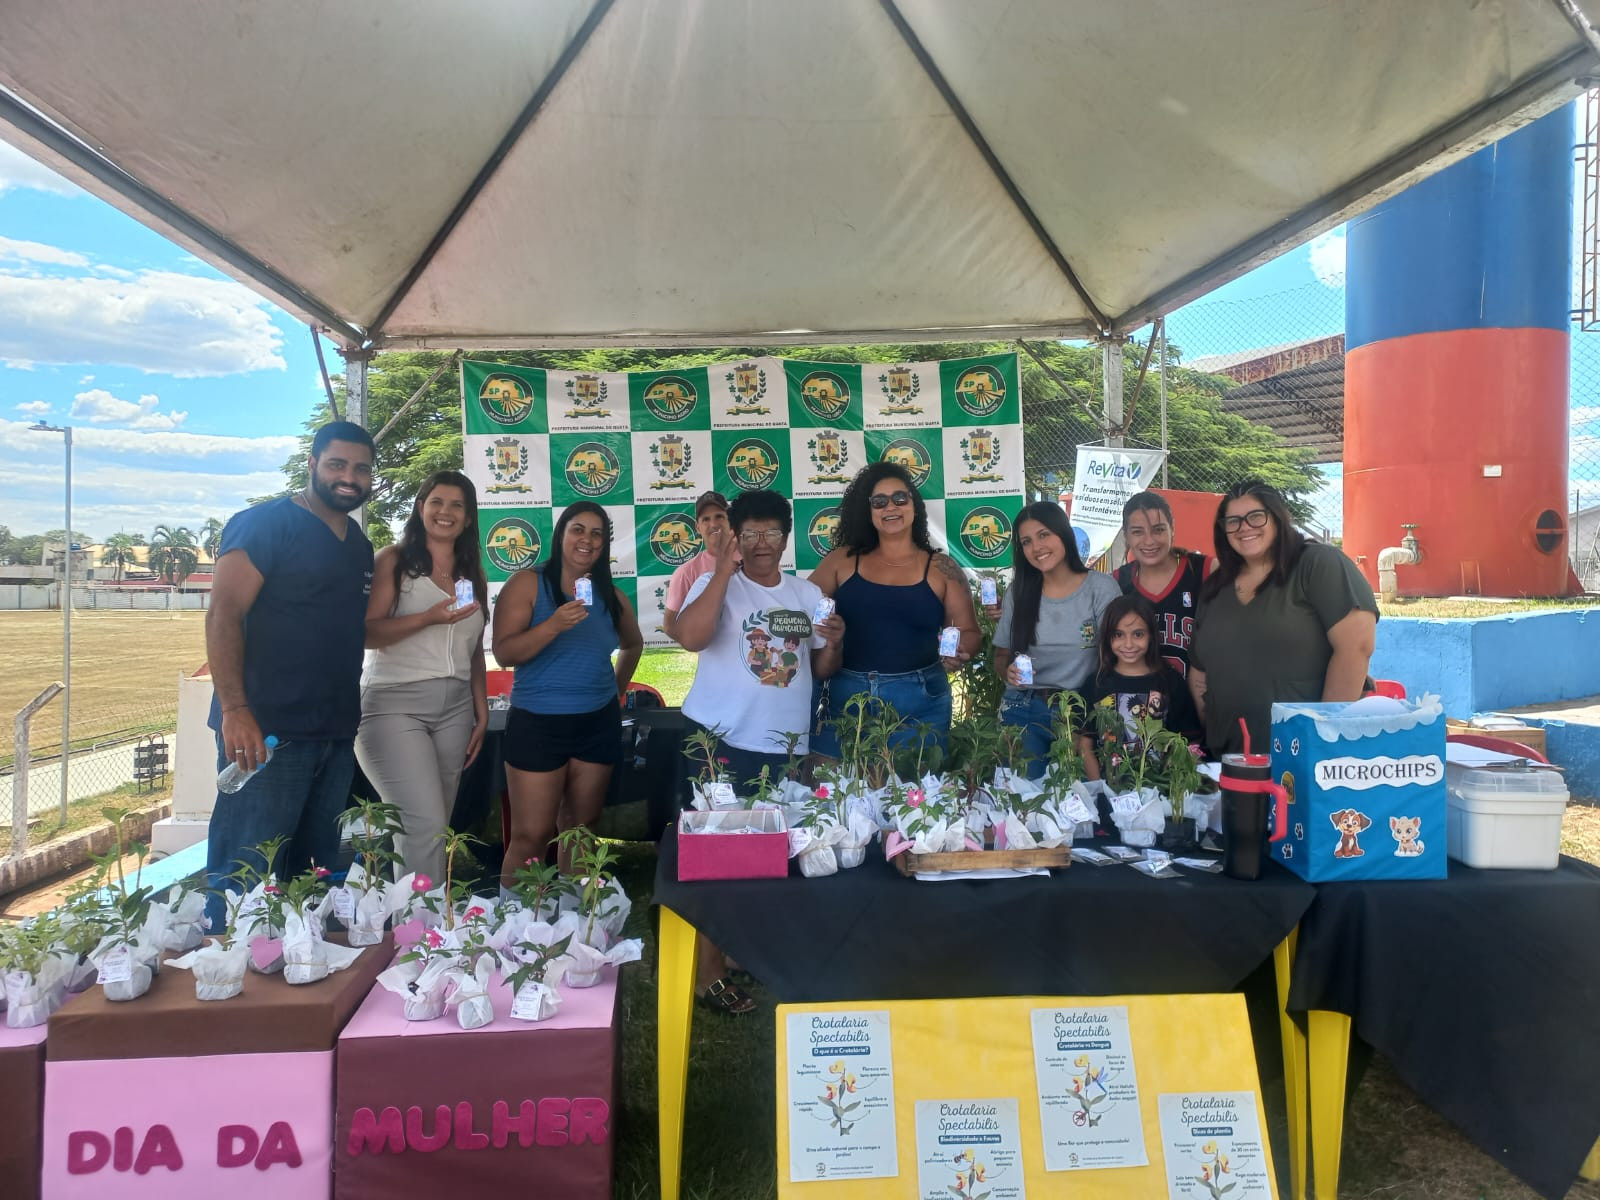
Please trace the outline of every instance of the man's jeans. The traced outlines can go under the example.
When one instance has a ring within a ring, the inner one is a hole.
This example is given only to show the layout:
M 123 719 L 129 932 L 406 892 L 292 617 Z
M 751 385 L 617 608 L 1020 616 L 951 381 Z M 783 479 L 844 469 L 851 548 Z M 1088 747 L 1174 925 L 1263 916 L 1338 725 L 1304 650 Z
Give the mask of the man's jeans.
M 340 846 L 338 815 L 349 806 L 354 768 L 353 739 L 289 741 L 274 749 L 270 762 L 234 794 L 218 794 L 209 829 L 207 872 L 210 887 L 242 890 L 234 877 L 241 859 L 258 871 L 263 870 L 262 856 L 255 850 L 262 842 L 281 834 L 289 839 L 275 866 L 280 879 L 286 880 L 315 864 L 334 869 Z M 207 900 L 212 933 L 220 936 L 226 924 L 225 907 L 220 893 L 214 892 Z M 218 734 L 218 771 L 228 762 Z

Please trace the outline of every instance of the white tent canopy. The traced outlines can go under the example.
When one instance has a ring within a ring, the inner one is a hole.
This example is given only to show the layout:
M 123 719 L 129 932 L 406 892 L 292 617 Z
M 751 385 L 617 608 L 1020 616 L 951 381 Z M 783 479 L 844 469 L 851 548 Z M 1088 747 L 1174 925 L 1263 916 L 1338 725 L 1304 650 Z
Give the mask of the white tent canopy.
M 1084 336 L 1132 330 L 1570 98 L 1600 61 L 1579 0 L 496 0 L 138 0 L 0 4 L 0 135 L 351 347 L 645 345 Z

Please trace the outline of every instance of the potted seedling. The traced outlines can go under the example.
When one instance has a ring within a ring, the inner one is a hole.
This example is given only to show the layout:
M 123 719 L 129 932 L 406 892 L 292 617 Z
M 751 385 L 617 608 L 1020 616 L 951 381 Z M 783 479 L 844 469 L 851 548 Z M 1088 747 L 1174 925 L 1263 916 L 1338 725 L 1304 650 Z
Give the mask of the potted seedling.
M 153 889 L 139 885 L 148 846 L 143 843 L 125 844 L 122 826 L 126 813 L 109 807 L 101 812 L 112 825 L 115 861 L 115 885 L 108 885 L 110 891 L 105 934 L 90 957 L 97 967 L 107 1001 L 130 1001 L 149 990 L 158 966 L 165 911 L 155 911 Z M 136 859 L 136 871 L 131 887 L 122 861 L 130 854 Z
M 332 890 L 332 913 L 345 926 L 350 946 L 366 946 L 381 943 L 388 921 L 410 901 L 413 875 L 393 880 L 394 871 L 401 858 L 393 849 L 394 837 L 404 831 L 402 814 L 396 806 L 374 799 L 359 799 L 340 816 L 341 826 L 347 829 L 355 856 L 342 885 Z
M 569 876 L 563 874 L 555 864 L 546 864 L 531 857 L 514 871 L 511 890 L 516 901 L 528 916 L 528 920 L 541 922 L 554 920 L 560 912 L 563 899 L 573 892 L 576 882 Z
M 284 968 L 282 941 L 284 933 L 281 891 L 275 872 L 276 863 L 288 840 L 286 836 L 278 835 L 244 851 L 242 857 L 235 861 L 235 876 L 243 890 L 224 889 L 223 895 L 227 924 L 249 948 L 249 968 L 263 974 L 276 974 Z
M 65 999 L 68 978 L 73 968 L 73 960 L 57 951 L 57 939 L 61 932 L 59 924 L 53 914 L 45 914 L 18 924 L 0 923 L 0 980 L 3 984 L 7 1027 L 29 1028 L 44 1024 Z
M 643 944 L 637 939 L 615 941 L 631 908 L 631 903 L 623 890 L 610 875 L 617 858 L 610 844 L 580 826 L 561 832 L 557 839 L 580 882 L 570 901 L 578 916 L 579 925 L 568 951 L 574 963 L 565 980 L 571 987 L 590 987 L 600 982 L 604 966 L 638 960 Z
M 1161 718 L 1144 715 L 1130 720 L 1119 711 L 1112 696 L 1092 708 L 1090 720 L 1112 816 L 1125 844 L 1131 847 L 1153 847 L 1164 829 L 1167 806 L 1158 789 L 1159 766 L 1150 749 L 1166 734 Z
M 455 965 L 454 948 L 447 942 L 447 935 L 439 928 L 424 929 L 416 942 L 399 955 L 395 962 L 378 976 L 377 982 L 388 990 L 402 997 L 404 1019 L 408 1021 L 424 1021 L 438 1018 L 443 1014 L 446 1002 L 447 974 Z
M 737 807 L 739 802 L 732 784 L 726 777 L 727 759 L 716 754 L 723 731 L 715 728 L 696 730 L 685 738 L 684 755 L 698 766 L 692 784 L 692 807 L 701 810 Z
M 514 998 L 510 1014 L 514 1019 L 532 1021 L 545 1020 L 555 1015 L 560 1005 L 558 985 L 570 961 L 566 956 L 573 935 L 569 933 L 555 942 L 543 943 L 530 939 L 518 943 L 508 951 L 508 958 L 517 964 L 506 978 Z
M 361 948 L 329 944 L 325 939 L 324 924 L 330 901 L 330 873 L 326 867 L 314 865 L 308 870 L 288 881 L 275 898 L 284 931 L 282 946 L 285 982 L 296 985 L 314 983 L 352 964 L 360 956 Z
M 196 997 L 200 1001 L 219 1001 L 232 998 L 241 992 L 250 957 L 250 937 L 242 935 L 236 923 L 238 910 L 235 905 L 234 915 L 219 936 L 211 938 L 199 947 L 168 961 L 166 966 L 193 971 Z

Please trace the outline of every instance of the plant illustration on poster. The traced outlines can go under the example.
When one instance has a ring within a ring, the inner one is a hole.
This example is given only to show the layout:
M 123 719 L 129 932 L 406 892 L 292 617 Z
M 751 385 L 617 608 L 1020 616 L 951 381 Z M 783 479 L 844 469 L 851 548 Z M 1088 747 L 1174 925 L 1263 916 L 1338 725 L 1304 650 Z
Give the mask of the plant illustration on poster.
M 1174 1199 L 1219 1200 L 1225 1195 L 1231 1200 L 1267 1200 L 1273 1195 L 1255 1095 L 1250 1092 L 1161 1094 L 1158 1099 L 1160 1130 L 1168 1177 L 1168 1195 Z
M 763 357 L 646 373 L 552 371 L 468 360 L 461 364 L 464 469 L 478 487 L 491 605 L 511 574 L 546 558 L 556 515 L 574 501 L 591 500 L 604 506 L 614 524 L 612 576 L 637 607 L 647 644 L 670 644 L 660 629 L 662 600 L 673 570 L 702 550 L 693 510 L 694 499 L 708 489 L 732 496 L 764 487 L 779 491 L 795 504 L 795 528 L 782 561 L 786 569 L 808 574 L 831 548 L 844 487 L 865 464 L 888 460 L 906 469 L 927 504 L 930 537 L 964 567 L 980 570 L 1009 562 L 1012 519 L 1024 500 L 1020 379 L 1015 353 L 939 362 L 824 363 Z

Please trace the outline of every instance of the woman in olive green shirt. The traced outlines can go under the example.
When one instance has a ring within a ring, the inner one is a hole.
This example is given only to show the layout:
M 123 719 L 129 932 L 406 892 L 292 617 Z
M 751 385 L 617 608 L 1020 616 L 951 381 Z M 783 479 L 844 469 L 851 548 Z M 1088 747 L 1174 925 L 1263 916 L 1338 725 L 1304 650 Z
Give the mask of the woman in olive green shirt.
M 1240 717 L 1248 724 L 1252 751 L 1269 752 L 1272 702 L 1353 701 L 1361 696 L 1375 642 L 1377 607 L 1371 586 L 1337 547 L 1309 542 L 1296 529 L 1281 494 L 1265 482 L 1249 481 L 1232 487 L 1219 506 L 1213 528 L 1219 565 L 1204 585 L 1191 652 L 1189 686 L 1203 718 L 1207 749 L 1213 756 L 1244 749 Z

